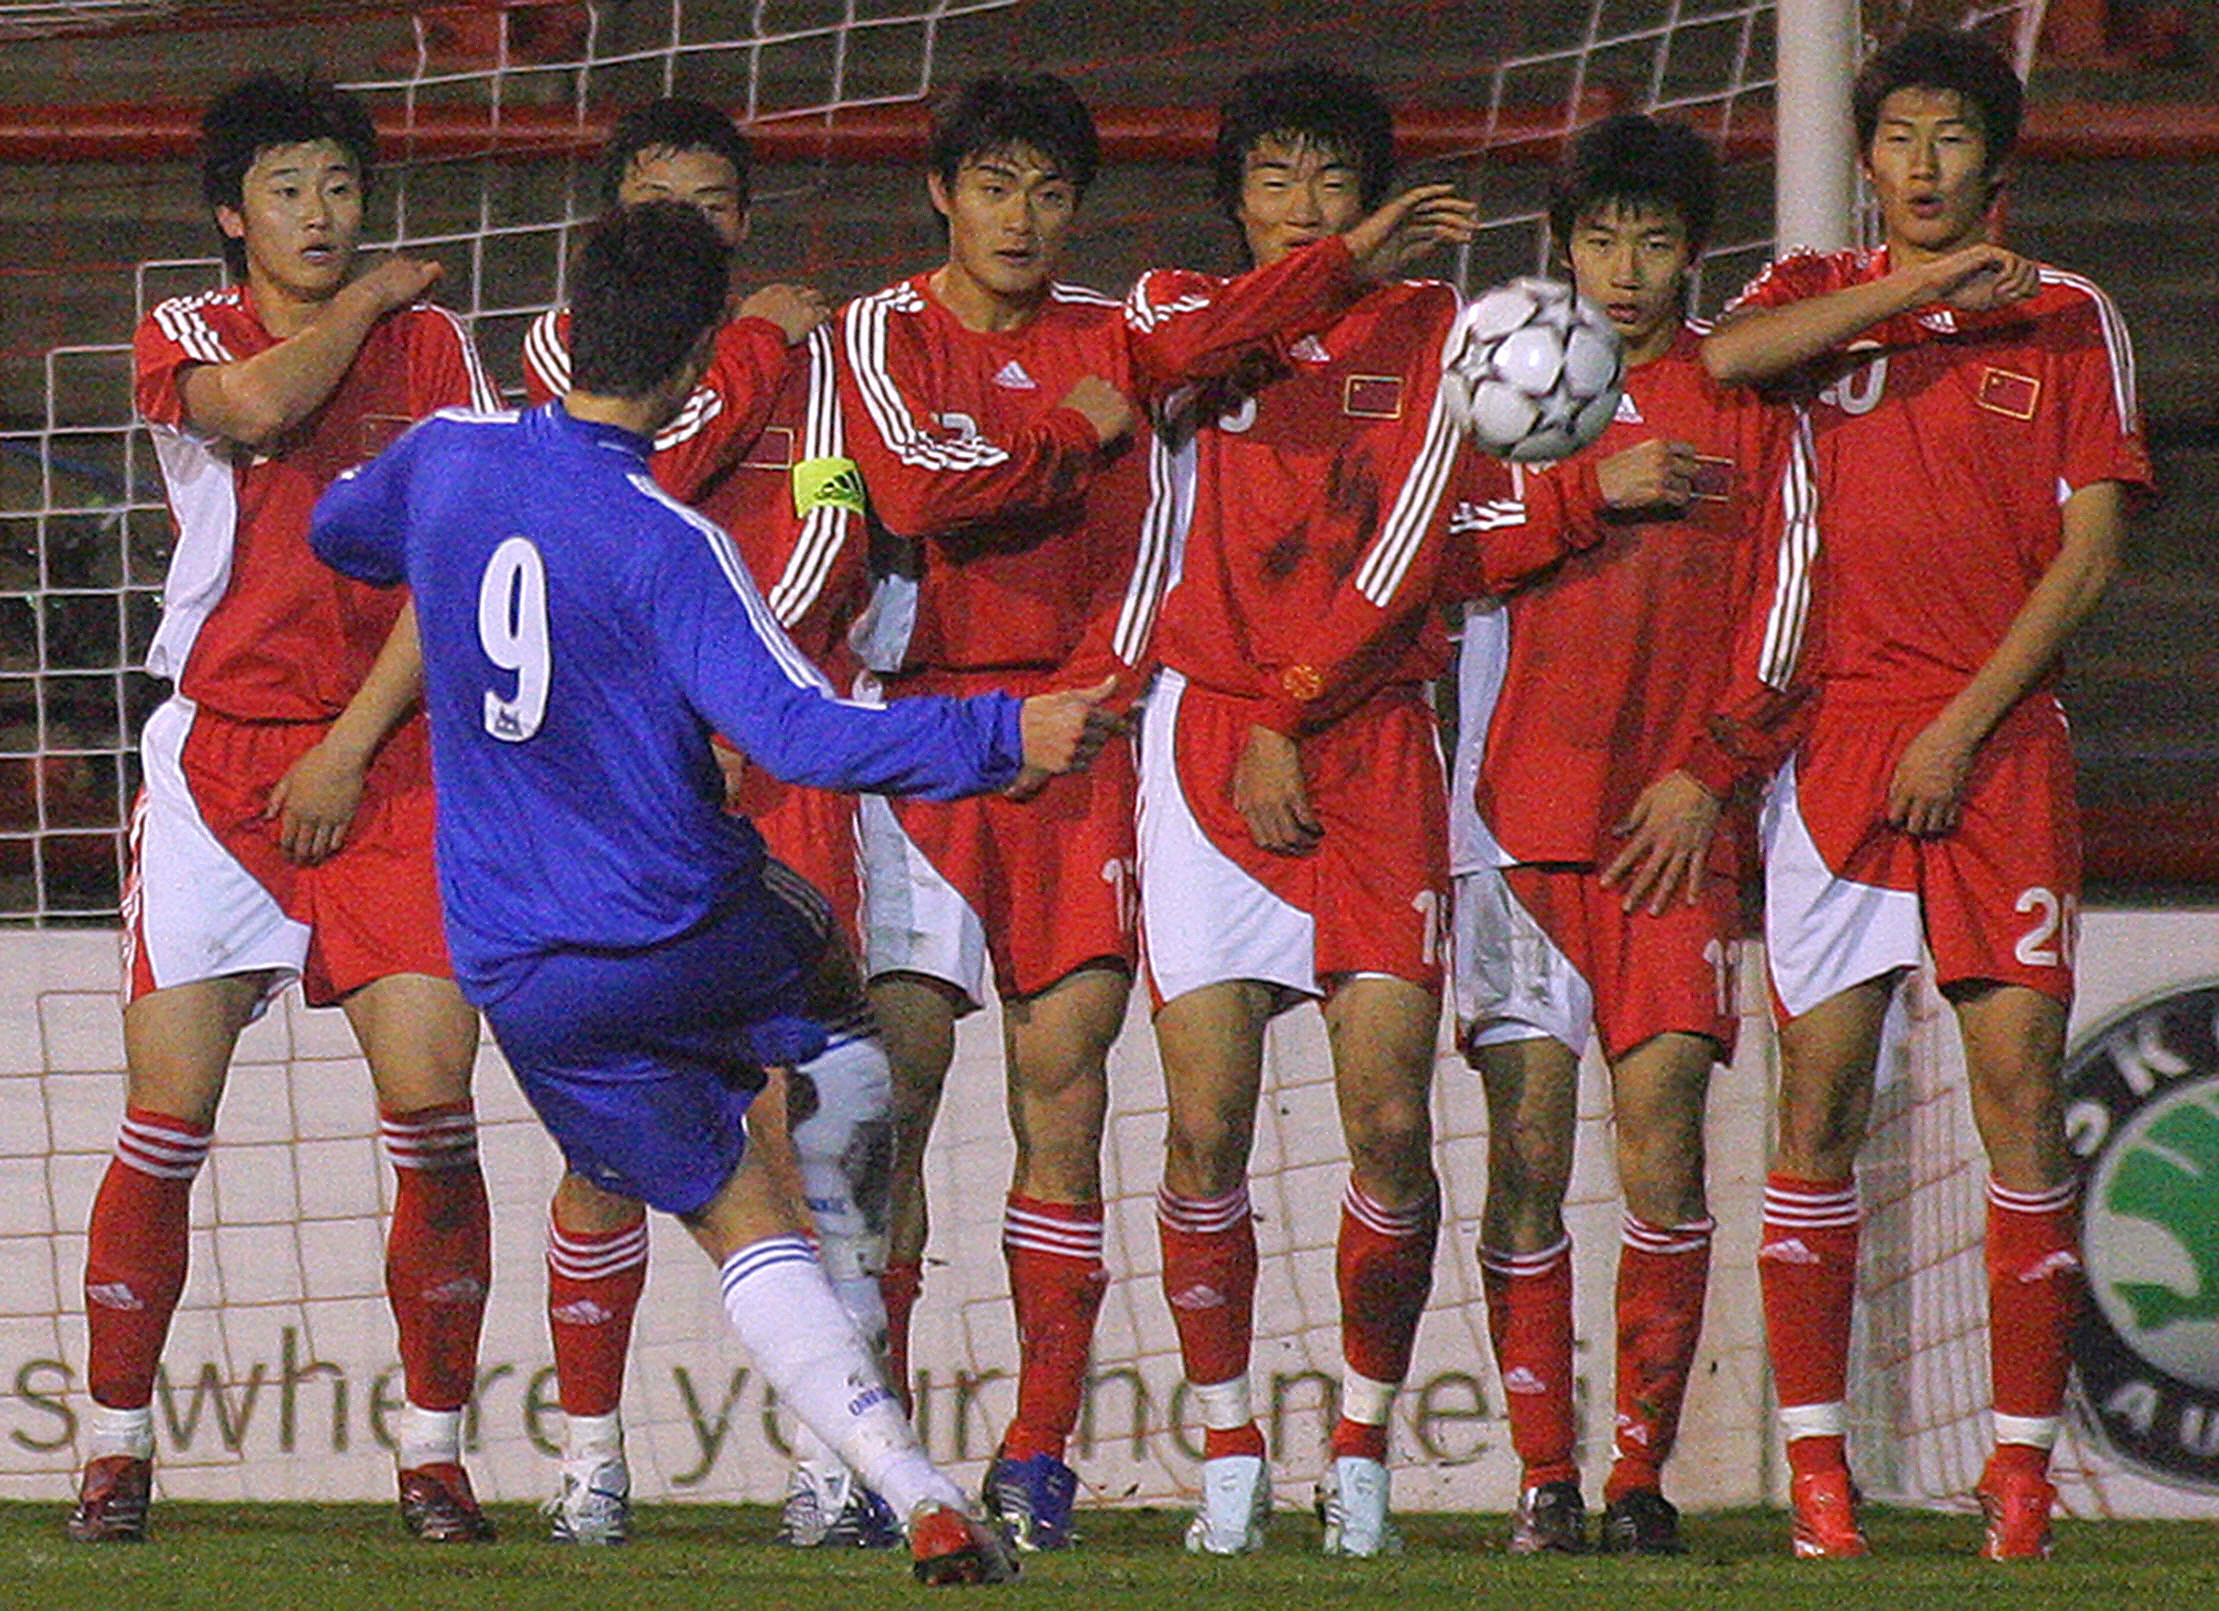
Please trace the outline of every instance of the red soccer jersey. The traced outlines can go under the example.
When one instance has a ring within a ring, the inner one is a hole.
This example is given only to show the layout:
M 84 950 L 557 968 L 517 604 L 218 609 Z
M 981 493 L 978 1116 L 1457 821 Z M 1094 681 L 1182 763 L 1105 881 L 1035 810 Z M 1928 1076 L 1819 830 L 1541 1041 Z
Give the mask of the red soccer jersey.
M 405 595 L 356 583 L 318 563 L 305 541 L 317 496 L 342 472 L 372 457 L 415 421 L 445 406 L 499 406 L 459 320 L 429 303 L 398 311 L 374 324 L 335 392 L 283 440 L 255 450 L 194 429 L 187 423 L 180 380 L 191 366 L 244 360 L 276 345 L 243 286 L 163 301 L 142 322 L 135 337 L 136 405 L 155 438 L 177 540 L 164 586 L 162 623 L 148 654 L 148 669 L 206 708 L 243 721 L 297 721 L 335 718 L 360 687 L 398 616 Z
M 1696 496 L 1679 519 L 1604 524 L 1604 541 L 1505 601 L 1497 618 L 1476 617 L 1467 630 L 1467 655 L 1459 748 L 1481 744 L 1473 801 L 1495 844 L 1494 862 L 1606 863 L 1621 843 L 1613 829 L 1649 782 L 1682 768 L 1724 795 L 1742 768 L 1719 750 L 1710 722 L 1726 698 L 1734 651 L 1759 603 L 1758 584 L 1789 418 L 1748 389 L 1721 387 L 1705 371 L 1698 351 L 1705 328 L 1685 324 L 1668 352 L 1629 371 L 1617 417 L 1596 443 L 1561 468 L 1521 477 L 1520 493 L 1543 478 L 1561 480 L 1642 442 L 1658 438 L 1690 443 L 1699 457 Z M 1713 840 L 1721 872 L 1736 868 L 1730 834 Z M 1547 500 L 1535 499 L 1530 512 L 1543 519 Z
M 2062 505 L 2075 491 L 2106 479 L 2146 488 L 2152 477 L 2135 395 L 2134 364 L 2126 330 L 2109 298 L 2084 278 L 2043 266 L 2039 292 L 2027 302 L 1976 316 L 1937 305 L 1875 325 L 1832 356 L 1811 379 L 1808 444 L 1817 496 L 1818 578 L 1811 632 L 1820 648 L 1811 667 L 1828 705 L 1942 705 L 1988 660 L 2062 546 Z M 1760 274 L 1733 306 L 1777 307 L 1885 276 L 1890 267 L 1883 251 L 1790 254 Z M 1795 643 L 1812 579 L 1797 567 L 1784 567 L 1774 608 L 1773 650 Z
M 1175 583 L 1164 601 L 1156 645 L 1162 659 L 1202 687 L 1257 700 L 1257 723 L 1292 736 L 1326 727 L 1387 684 L 1427 679 L 1446 666 L 1446 639 L 1435 605 L 1471 567 L 1450 564 L 1449 528 L 1457 488 L 1482 474 L 1439 401 L 1440 352 L 1459 303 L 1449 286 L 1405 281 L 1372 289 L 1331 323 L 1263 363 L 1181 395 L 1166 413 L 1171 465 L 1158 479 L 1158 510 L 1186 527 Z M 1170 305 L 1205 301 L 1230 283 L 1193 272 L 1159 271 L 1144 277 L 1133 297 Z
M 841 379 L 856 458 L 874 515 L 909 549 L 899 571 L 916 585 L 882 598 L 871 659 L 912 688 L 967 687 L 976 673 L 1052 673 L 1059 684 L 1087 686 L 1115 672 L 1133 694 L 1143 653 L 1133 624 L 1146 618 L 1137 564 L 1146 494 L 1146 438 L 1104 453 L 1087 418 L 1059 404 L 1074 383 L 1091 374 L 1130 394 L 1135 388 L 1120 304 L 1089 290 L 1057 283 L 1035 317 L 1013 332 L 969 330 L 935 297 L 924 272 L 850 304 L 844 312 Z
M 860 489 L 846 454 L 830 327 L 821 327 L 790 348 L 774 322 L 747 317 L 720 329 L 710 369 L 677 416 L 657 435 L 651 469 L 662 488 L 708 515 L 730 534 L 779 623 L 844 695 L 857 668 L 844 637 L 869 592 Z M 527 393 L 536 404 L 569 390 L 569 310 L 560 308 L 534 322 L 523 346 Z

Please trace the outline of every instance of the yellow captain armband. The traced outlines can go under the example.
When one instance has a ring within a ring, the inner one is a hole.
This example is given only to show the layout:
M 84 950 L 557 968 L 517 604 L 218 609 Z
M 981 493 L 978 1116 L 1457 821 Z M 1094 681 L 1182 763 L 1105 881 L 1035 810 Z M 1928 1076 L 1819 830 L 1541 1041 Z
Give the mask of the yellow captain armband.
M 803 460 L 792 467 L 791 480 L 796 518 L 805 518 L 814 508 L 827 507 L 862 514 L 866 508 L 863 484 L 859 468 L 853 460 L 842 457 L 820 457 Z

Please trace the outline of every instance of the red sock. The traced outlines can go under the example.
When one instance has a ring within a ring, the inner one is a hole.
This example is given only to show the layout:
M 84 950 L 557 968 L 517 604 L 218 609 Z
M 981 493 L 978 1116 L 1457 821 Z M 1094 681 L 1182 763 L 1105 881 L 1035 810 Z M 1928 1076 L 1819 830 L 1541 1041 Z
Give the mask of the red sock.
M 1661 1469 L 1673 1447 L 1701 1328 L 1714 1222 L 1708 1218 L 1683 1226 L 1659 1228 L 1628 1214 L 1624 1220 L 1616 1287 L 1617 1323 L 1615 1461 L 1605 1489 L 1606 1504 L 1639 1489 L 1658 1489 Z
M 2003 1438 L 2003 1446 L 2039 1449 L 2046 1458 L 2046 1440 L 2053 1443 L 2065 1391 L 2071 1338 L 2082 1293 L 2082 1269 L 2078 1251 L 2078 1184 L 2071 1182 L 2035 1194 L 2008 1190 L 1990 1177 L 1987 1187 L 1986 1258 L 1989 1285 L 1991 1369 L 1994 1405 L 2001 1435 L 2016 1431 L 2023 1435 Z
M 382 1139 L 397 1176 L 386 1268 L 387 1288 L 396 1323 L 408 1402 L 424 1410 L 452 1411 L 466 1404 L 475 1382 L 477 1351 L 490 1276 L 489 1214 L 470 1104 L 461 1102 L 404 1112 L 380 1109 Z
M 1253 1221 L 1247 1189 L 1243 1186 L 1218 1199 L 1187 1199 L 1158 1187 L 1157 1210 L 1163 1285 L 1179 1340 L 1186 1379 L 1191 1383 L 1214 1384 L 1246 1376 L 1250 1362 L 1257 1255 Z
M 886 1366 L 889 1383 L 896 1391 L 906 1409 L 913 1410 L 910 1364 L 910 1329 L 912 1312 L 921 1294 L 923 1264 L 921 1259 L 888 1261 L 879 1278 L 882 1299 L 887 1318 L 886 1349 Z
M 113 1409 L 137 1409 L 149 1404 L 160 1354 L 186 1278 L 189 1247 L 189 1202 L 192 1183 L 211 1146 L 211 1130 L 186 1120 L 128 1106 L 120 1124 L 114 1153 L 95 1198 L 89 1222 L 84 1283 L 88 1329 L 88 1385 L 95 1402 Z
M 1860 1217 L 1856 1180 L 1811 1181 L 1775 1172 L 1767 1176 L 1759 1257 L 1759 1273 L 1769 1356 L 1792 1468 L 1798 1475 L 1842 1464 L 1847 1366 L 1856 1280 Z
M 1016 1415 L 1002 1440 L 1001 1456 L 1018 1461 L 1045 1454 L 1060 1460 L 1079 1415 L 1097 1314 L 1108 1282 L 1103 1260 L 1104 1229 L 1102 1204 L 1056 1204 L 1013 1192 L 1006 1199 L 1002 1243 L 1018 1325 L 1020 1365 Z
M 1481 1248 L 1480 1259 L 1490 1335 L 1502 1380 L 1513 1445 L 1524 1467 L 1524 1486 L 1578 1479 L 1572 1386 L 1572 1246 L 1568 1235 L 1550 1248 L 1534 1254 L 1514 1255 Z
M 568 1231 L 550 1215 L 546 1256 L 548 1319 L 561 1406 L 567 1416 L 604 1416 L 616 1411 L 620 1402 L 629 1341 L 647 1270 L 649 1239 L 644 1209 L 632 1225 L 609 1232 Z
M 1334 1455 L 1384 1460 L 1391 1393 L 1376 1390 L 1398 1386 L 1407 1374 L 1418 1325 L 1431 1289 L 1439 1225 L 1439 1197 L 1432 1187 L 1415 1206 L 1387 1209 L 1350 1179 L 1344 1193 L 1337 1250 L 1337 1271 L 1344 1366 L 1358 1381 L 1344 1382 L 1342 1413 L 1329 1440 Z

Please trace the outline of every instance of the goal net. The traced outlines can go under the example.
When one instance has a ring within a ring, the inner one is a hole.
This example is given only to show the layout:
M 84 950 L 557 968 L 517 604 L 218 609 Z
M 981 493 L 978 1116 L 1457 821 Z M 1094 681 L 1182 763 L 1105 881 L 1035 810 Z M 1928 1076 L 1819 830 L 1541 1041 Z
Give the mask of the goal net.
M 1150 263 L 1230 260 L 1201 172 L 1214 99 L 1241 66 L 1313 55 L 1367 69 L 1406 110 L 1405 153 L 1463 182 L 1488 213 L 1482 238 L 1448 268 L 1469 287 L 1544 265 L 1542 177 L 1564 134 L 1609 108 L 1657 109 L 1703 127 L 1727 152 L 1727 191 L 1698 303 L 1712 310 L 1769 256 L 1774 7 L 1756 0 L 1588 0 L 1582 6 L 1244 3 L 1111 7 L 1017 0 L 240 6 L 178 3 L 0 6 L 13 75 L 49 104 L 0 109 L 0 207 L 19 246 L 0 265 L 0 909 L 0 944 L 0 1270 L 0 1495 L 53 1496 L 74 1464 L 83 1406 L 82 1229 L 122 1105 L 113 936 L 123 810 L 136 783 L 129 745 L 157 694 L 140 673 L 171 535 L 149 444 L 130 418 L 130 331 L 147 306 L 221 277 L 191 166 L 194 108 L 162 99 L 165 58 L 214 62 L 197 94 L 259 65 L 319 62 L 370 100 L 386 139 L 371 240 L 434 256 L 494 375 L 514 390 L 524 326 L 561 297 L 572 231 L 597 211 L 590 153 L 614 111 L 664 92 L 703 96 L 748 119 L 759 153 L 750 267 L 854 295 L 932 259 L 939 246 L 916 177 L 922 102 L 973 72 L 1039 66 L 1068 76 L 1102 115 L 1110 165 L 1088 204 L 1077 275 L 1114 289 Z M 246 1036 L 194 1214 L 193 1270 L 156 1399 L 164 1492 L 200 1497 L 384 1496 L 397 1385 L 378 1269 L 387 1184 L 365 1073 L 337 1015 L 306 1012 L 295 995 Z M 1915 1178 L 1953 1101 L 1950 1038 L 1930 1004 L 1914 1013 L 1865 1175 L 1872 1213 L 1858 1441 L 1887 1495 L 1933 1499 L 1970 1486 L 1960 1447 L 1984 1394 L 1977 1222 L 1956 1204 L 1962 1181 Z M 1274 1026 L 1253 1179 L 1263 1253 L 1255 1379 L 1287 1502 L 1301 1502 L 1320 1462 L 1339 1372 L 1333 1246 L 1344 1165 L 1318 1015 L 1301 1010 Z M 1111 1288 L 1076 1460 L 1095 1499 L 1170 1502 L 1192 1492 L 1200 1446 L 1161 1293 L 1152 1201 L 1165 1129 L 1160 1077 L 1139 1010 L 1115 1051 L 1106 1180 Z M 992 1011 L 966 1022 L 929 1171 L 938 1220 L 914 1342 L 920 1426 L 932 1451 L 975 1478 L 1009 1409 L 1015 1351 L 994 1206 L 1009 1166 Z M 1476 1079 L 1445 1055 L 1435 1097 L 1447 1227 L 1433 1301 L 1394 1429 L 1398 1503 L 1413 1508 L 1502 1508 L 1517 1483 L 1486 1342 L 1475 1248 L 1487 1129 Z M 1717 1272 L 1674 1490 L 1689 1505 L 1757 1501 L 1776 1488 L 1753 1261 L 1772 1070 L 1754 951 L 1743 970 L 1744 1048 L 1710 1103 Z M 685 1239 L 660 1223 L 626 1399 L 640 1496 L 773 1499 L 782 1485 L 784 1423 L 727 1337 L 712 1283 Z M 478 1089 L 496 1230 L 495 1292 L 469 1439 L 482 1493 L 538 1496 L 559 1431 L 541 1313 L 540 1226 L 558 1164 L 488 1045 Z M 1589 1063 L 1572 1204 L 1588 1470 L 1599 1470 L 1609 1433 L 1610 1286 L 1618 1222 L 1605 1084 Z M 1908 1382 L 1937 1403 L 1946 1452 L 1909 1452 Z M 2032 37 L 2039 6 L 1918 7 Z M 1868 27 L 1892 32 L 1912 7 L 1868 6 Z

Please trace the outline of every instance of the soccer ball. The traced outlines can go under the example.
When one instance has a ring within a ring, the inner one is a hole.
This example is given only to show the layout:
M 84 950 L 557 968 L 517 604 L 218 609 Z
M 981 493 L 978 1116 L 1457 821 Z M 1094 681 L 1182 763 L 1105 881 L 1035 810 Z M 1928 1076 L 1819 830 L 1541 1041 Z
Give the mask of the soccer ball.
M 1522 276 L 1486 292 L 1463 308 L 1444 345 L 1442 385 L 1445 405 L 1453 421 L 1484 451 L 1527 463 L 1560 459 L 1595 441 L 1614 416 L 1622 388 L 1624 366 L 1620 340 L 1605 314 L 1564 283 Z

